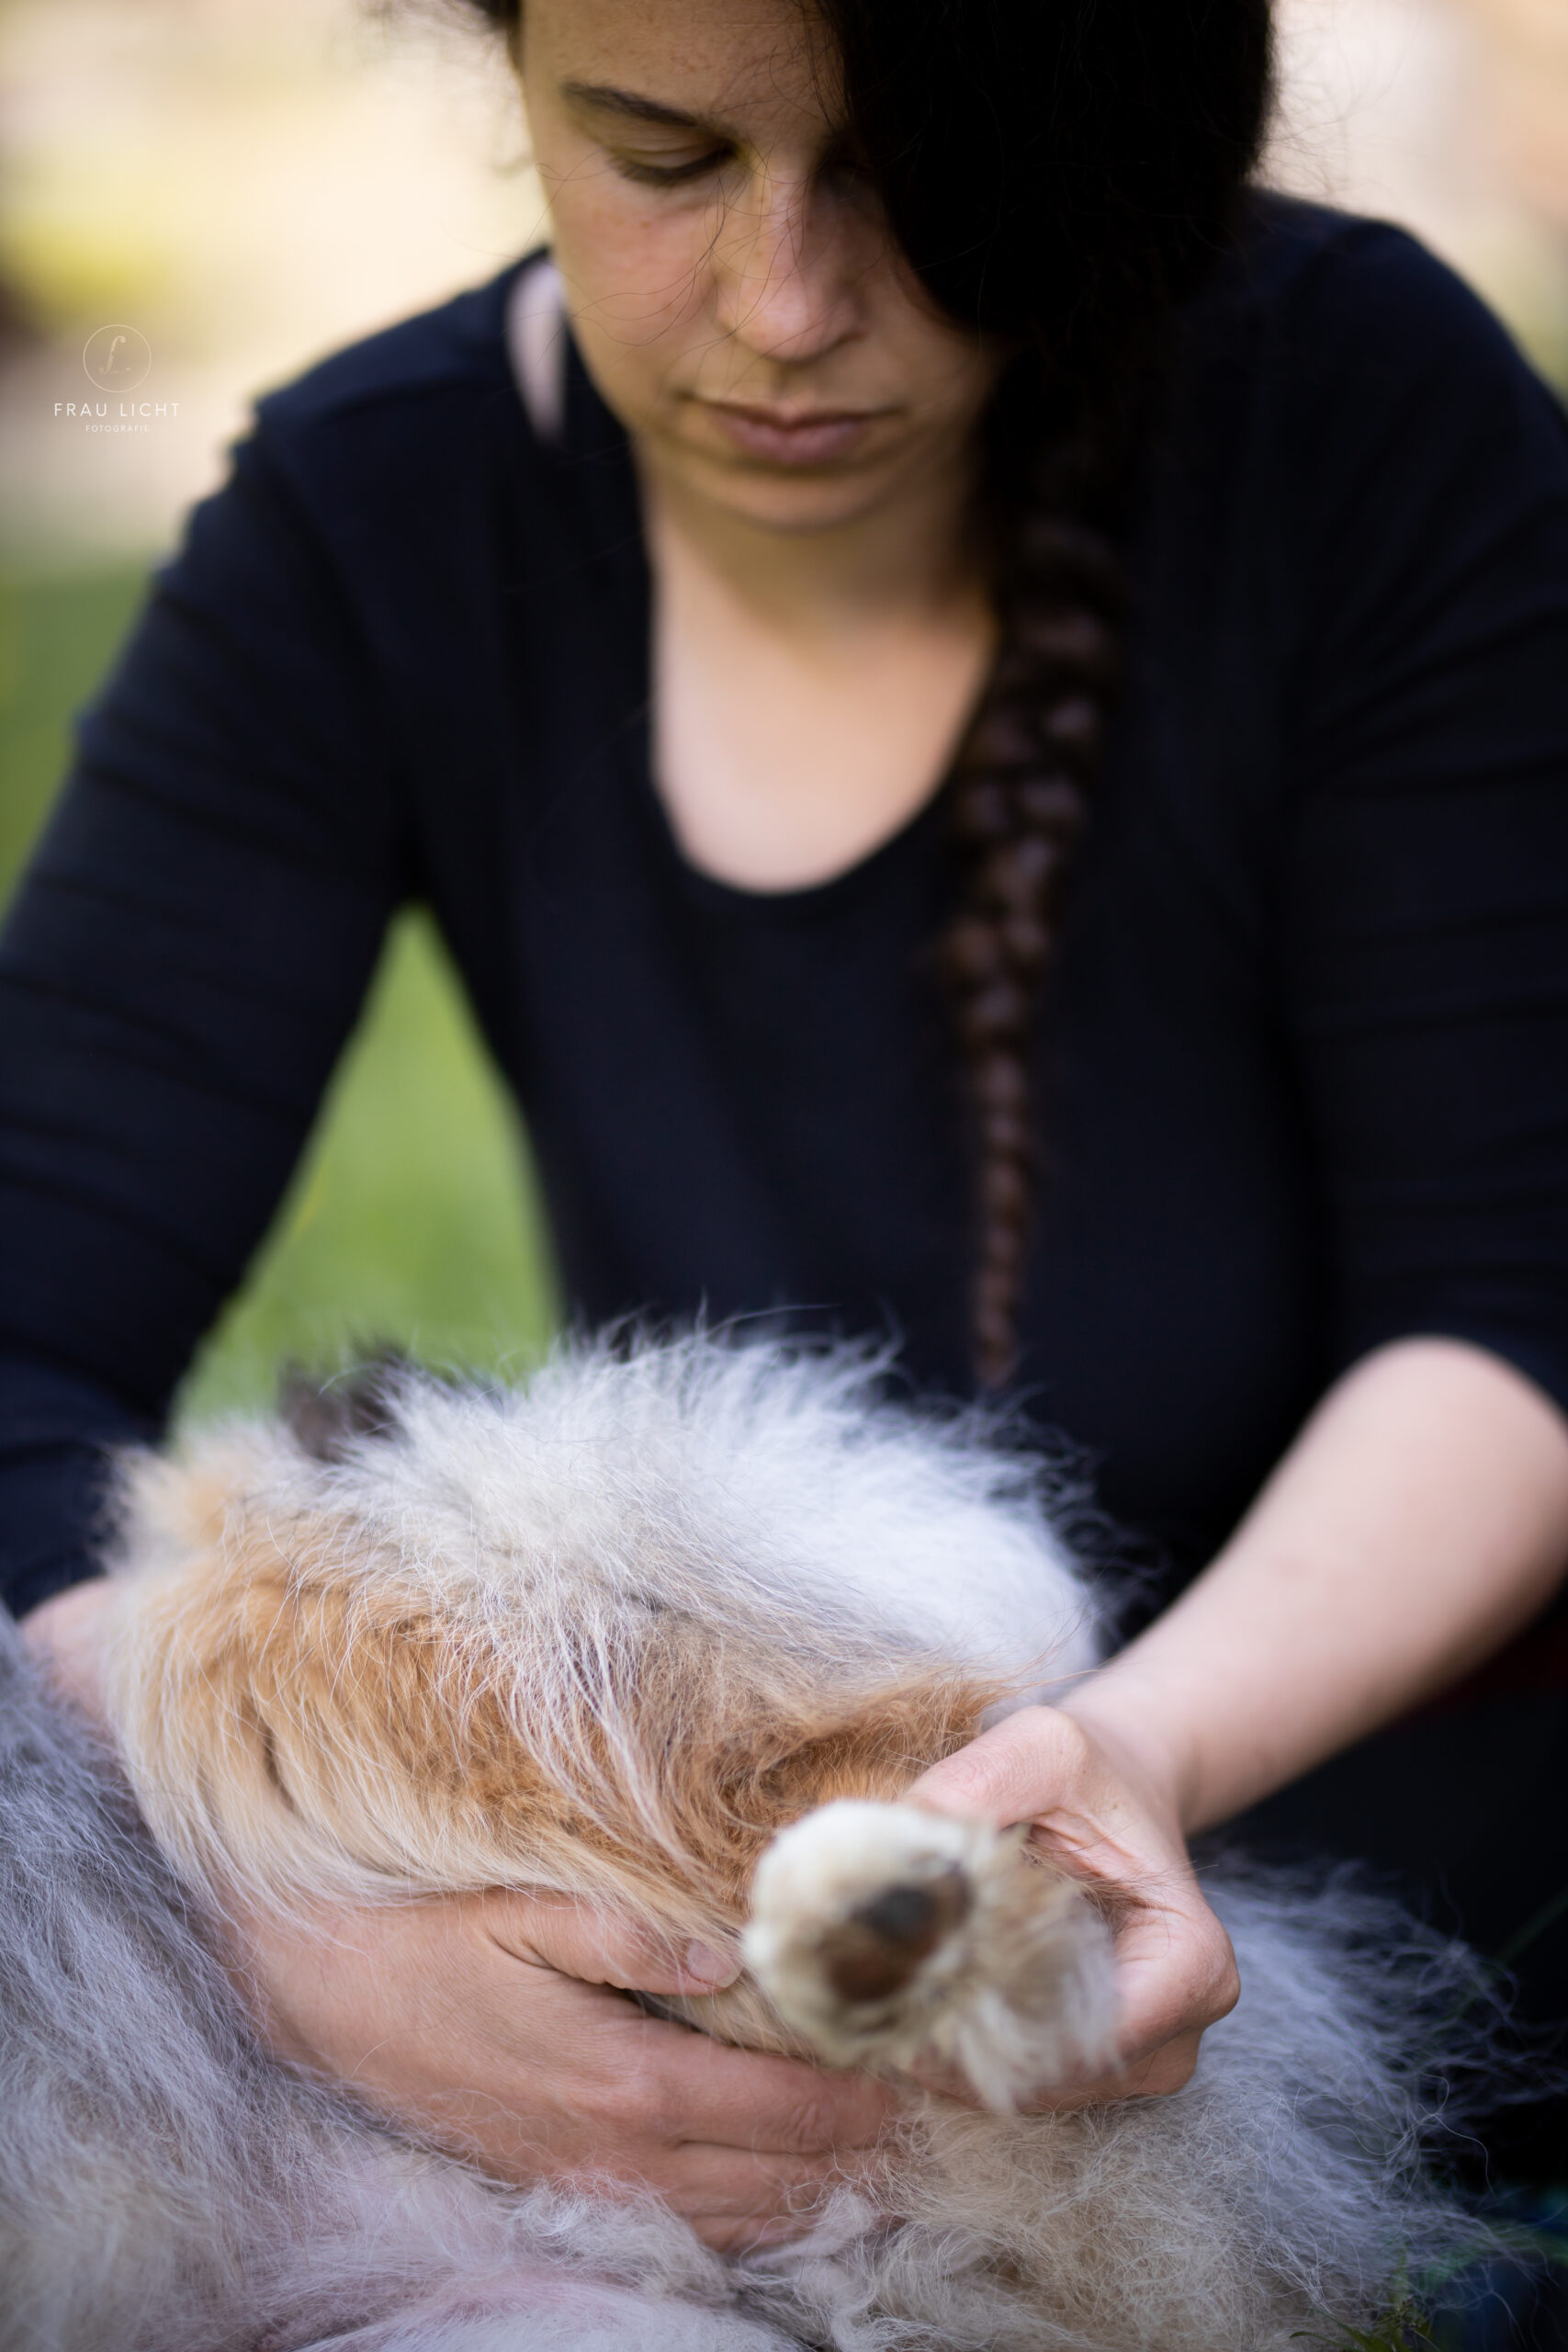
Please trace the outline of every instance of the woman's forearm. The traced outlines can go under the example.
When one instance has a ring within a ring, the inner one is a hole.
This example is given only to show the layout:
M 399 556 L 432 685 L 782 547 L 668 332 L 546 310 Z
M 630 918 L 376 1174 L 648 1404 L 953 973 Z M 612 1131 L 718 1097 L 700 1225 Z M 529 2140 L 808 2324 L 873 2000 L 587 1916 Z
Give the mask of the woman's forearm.
M 1397 1342 L 1361 1361 L 1328 1393 L 1224 1551 L 1168 1611 L 1066 1703 L 1071 1712 L 1169 1785 L 1189 1835 L 1229 1817 L 1443 1688 L 1480 1663 L 1540 1611 L 1568 1566 L 1568 1421 L 1532 1383 L 1490 1353 L 1463 1343 L 1434 1339 Z

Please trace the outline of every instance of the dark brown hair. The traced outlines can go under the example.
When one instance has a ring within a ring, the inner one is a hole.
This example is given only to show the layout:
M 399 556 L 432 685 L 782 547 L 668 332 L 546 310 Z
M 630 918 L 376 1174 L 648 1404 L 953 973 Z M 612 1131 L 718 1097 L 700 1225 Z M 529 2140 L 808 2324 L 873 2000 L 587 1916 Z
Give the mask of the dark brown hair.
M 1270 67 L 1269 0 L 814 0 L 841 57 L 847 128 L 856 159 L 880 193 L 893 233 L 942 311 L 992 339 L 1009 358 L 987 423 L 982 501 L 1001 648 L 949 780 L 957 905 L 937 951 L 975 1107 L 976 1240 L 971 1339 L 977 1377 L 994 1387 L 1012 1372 L 1037 1175 L 1034 1039 L 1041 985 L 1061 920 L 1063 873 L 1085 822 L 1116 689 L 1126 615 L 1117 531 L 1130 452 L 1173 315 L 1227 244 L 1267 118 Z M 515 34 L 521 0 L 475 0 L 491 21 Z

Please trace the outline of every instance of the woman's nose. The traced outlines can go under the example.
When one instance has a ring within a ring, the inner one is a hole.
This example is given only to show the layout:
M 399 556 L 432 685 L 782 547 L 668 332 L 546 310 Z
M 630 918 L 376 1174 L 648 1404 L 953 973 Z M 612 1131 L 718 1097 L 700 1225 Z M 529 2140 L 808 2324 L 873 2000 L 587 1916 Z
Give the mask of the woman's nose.
M 797 176 L 759 166 L 743 193 L 729 198 L 711 251 L 719 329 L 761 358 L 795 365 L 821 357 L 853 331 L 854 310 L 850 228 L 841 209 L 805 175 Z

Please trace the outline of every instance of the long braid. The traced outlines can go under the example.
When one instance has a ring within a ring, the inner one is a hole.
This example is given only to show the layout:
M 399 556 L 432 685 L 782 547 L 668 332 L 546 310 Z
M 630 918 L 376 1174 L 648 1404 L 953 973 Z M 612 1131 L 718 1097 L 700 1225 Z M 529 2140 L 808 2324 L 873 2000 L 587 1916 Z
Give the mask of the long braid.
M 974 1366 L 983 1385 L 1001 1386 L 1017 1363 L 1019 1316 L 1038 1183 L 1034 1046 L 1042 987 L 1060 931 L 1065 876 L 1087 819 L 1119 675 L 1124 589 L 1114 541 L 1095 521 L 1094 483 L 1107 469 L 1079 440 L 998 466 L 992 498 L 1000 650 L 955 763 L 948 786 L 957 873 L 957 910 L 938 943 L 938 969 L 953 1011 L 975 1116 L 976 1232 L 971 1313 Z

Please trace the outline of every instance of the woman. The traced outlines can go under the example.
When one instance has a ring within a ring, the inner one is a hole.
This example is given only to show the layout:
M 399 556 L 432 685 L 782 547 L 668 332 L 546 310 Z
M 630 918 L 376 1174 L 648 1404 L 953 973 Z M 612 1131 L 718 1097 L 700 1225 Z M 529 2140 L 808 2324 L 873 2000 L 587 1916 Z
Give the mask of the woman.
M 959 7 L 843 0 L 494 0 L 521 62 L 571 334 L 559 343 L 540 263 L 342 356 L 267 403 L 83 730 L 80 766 L 15 910 L 6 952 L 7 1523 L 16 1606 L 86 1690 L 96 1608 L 85 1535 L 105 1445 L 150 1430 L 284 1184 L 397 902 L 428 896 L 532 1125 L 569 1291 L 581 1314 L 791 1311 L 840 1329 L 897 1328 L 913 1384 L 1008 1389 L 1095 1457 L 1106 1508 L 1148 1544 L 1166 1608 L 1062 1707 L 1021 1713 L 925 1780 L 930 1803 L 1015 1819 L 1122 1895 L 1122 2072 L 1073 2098 L 1175 2088 L 1236 1983 L 1185 1846 L 1438 1695 L 1539 1616 L 1568 1560 L 1568 456 L 1559 413 L 1471 299 L 1396 233 L 1243 196 L 1266 109 L 1263 0 Z M 668 1971 L 600 1921 L 499 1896 L 331 1926 L 305 1949 L 253 1922 L 254 1964 L 280 2043 L 521 2177 L 588 2164 L 650 2179 L 714 2245 L 765 2240 L 886 2116 L 877 2087 L 694 2041 L 606 1988 L 669 1989 Z M 1562 1742 L 1553 1696 L 1438 1724 L 1506 1898 L 1464 1914 L 1483 1942 L 1568 1882 L 1568 1855 L 1529 1807 Z M 1438 1782 L 1371 1818 L 1398 1774 L 1365 1755 L 1285 1833 L 1401 1862 L 1436 1889 L 1469 1866 Z M 694 1951 L 683 1984 L 721 1978 L 731 1958 Z

